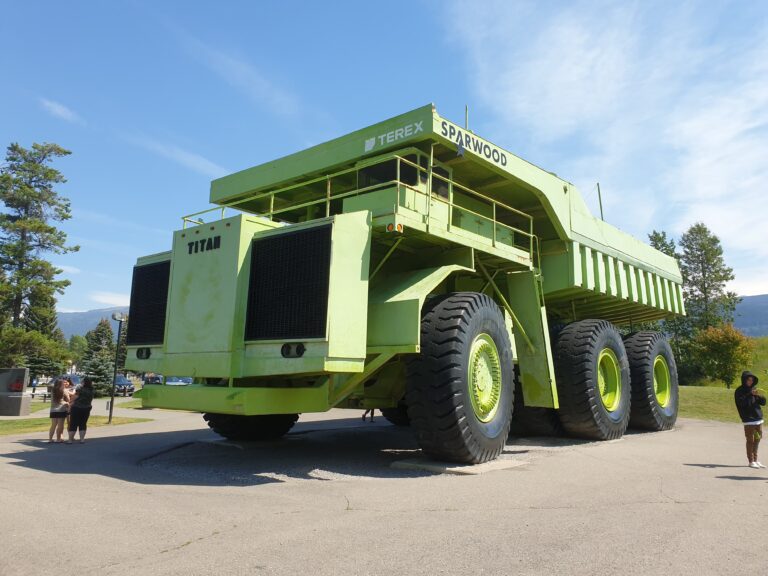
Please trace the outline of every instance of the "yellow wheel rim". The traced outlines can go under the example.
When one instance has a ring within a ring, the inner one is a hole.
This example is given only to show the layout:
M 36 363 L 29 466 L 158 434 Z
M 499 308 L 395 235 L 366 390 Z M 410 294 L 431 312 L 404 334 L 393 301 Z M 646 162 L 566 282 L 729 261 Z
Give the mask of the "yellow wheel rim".
M 662 407 L 667 407 L 671 398 L 671 379 L 668 365 L 664 357 L 660 355 L 654 359 L 653 372 L 653 376 L 654 394 L 658 403 Z
M 482 333 L 475 338 L 470 351 L 468 370 L 468 387 L 471 404 L 474 413 L 481 422 L 490 422 L 494 417 L 499 407 L 502 387 L 502 374 L 500 358 L 494 341 L 488 334 Z
M 603 405 L 607 411 L 612 412 L 617 409 L 621 398 L 621 376 L 618 359 L 611 349 L 607 348 L 602 350 L 598 358 L 598 385 L 600 397 Z

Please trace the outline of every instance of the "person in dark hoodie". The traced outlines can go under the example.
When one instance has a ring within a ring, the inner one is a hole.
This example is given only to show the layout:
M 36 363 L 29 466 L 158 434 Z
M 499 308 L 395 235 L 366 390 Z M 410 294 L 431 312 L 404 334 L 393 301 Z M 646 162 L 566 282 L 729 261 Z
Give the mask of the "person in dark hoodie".
M 746 450 L 750 468 L 767 468 L 758 461 L 758 447 L 762 434 L 763 415 L 760 407 L 766 404 L 766 398 L 760 394 L 757 389 L 758 377 L 748 371 L 744 371 L 741 376 L 742 385 L 735 392 L 735 402 L 741 419 L 744 425 L 746 440 Z

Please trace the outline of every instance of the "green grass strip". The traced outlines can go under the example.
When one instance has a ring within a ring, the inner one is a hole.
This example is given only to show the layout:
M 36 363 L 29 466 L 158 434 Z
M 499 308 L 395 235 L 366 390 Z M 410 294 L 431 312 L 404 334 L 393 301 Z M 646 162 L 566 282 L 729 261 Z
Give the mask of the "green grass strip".
M 28 419 L 8 420 L 0 420 L 0 435 L 8 435 L 21 434 L 33 432 L 48 432 L 50 425 L 50 418 L 32 418 Z M 112 425 L 128 424 L 151 421 L 151 419 L 141 418 L 113 417 L 112 421 Z M 108 417 L 104 416 L 91 416 L 88 421 L 88 427 L 98 427 L 107 425 Z

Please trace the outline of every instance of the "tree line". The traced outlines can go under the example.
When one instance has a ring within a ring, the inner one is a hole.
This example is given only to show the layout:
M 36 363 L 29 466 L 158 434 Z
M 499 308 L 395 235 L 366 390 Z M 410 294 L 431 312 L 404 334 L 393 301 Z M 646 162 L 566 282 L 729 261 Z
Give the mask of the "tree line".
M 677 362 L 679 376 L 681 384 L 691 384 L 704 377 L 722 381 L 730 389 L 738 372 L 748 367 L 752 360 L 754 342 L 739 331 L 733 325 L 735 310 L 740 298 L 734 293 L 726 289 L 727 282 L 735 279 L 732 268 L 726 265 L 720 240 L 702 222 L 694 224 L 682 235 L 677 243 L 664 232 L 654 230 L 649 236 L 651 246 L 678 260 L 683 280 L 683 291 L 686 315 L 667 319 L 661 323 L 661 328 L 669 337 Z
M 67 343 L 57 324 L 56 296 L 64 293 L 70 281 L 57 278 L 63 271 L 49 261 L 51 255 L 61 255 L 78 251 L 80 247 L 67 244 L 67 234 L 56 225 L 71 218 L 70 201 L 54 190 L 55 186 L 67 182 L 61 172 L 51 166 L 53 160 L 70 155 L 69 151 L 54 143 L 33 144 L 29 150 L 15 143 L 8 146 L 4 163 L 0 168 L 0 199 L 4 205 L 0 217 L 0 367 L 28 367 L 32 378 L 44 375 L 52 376 L 65 372 L 69 365 L 76 364 L 81 371 L 93 376 L 98 390 L 111 386 L 115 354 L 114 334 L 108 321 L 104 319 L 84 337 L 73 335 Z

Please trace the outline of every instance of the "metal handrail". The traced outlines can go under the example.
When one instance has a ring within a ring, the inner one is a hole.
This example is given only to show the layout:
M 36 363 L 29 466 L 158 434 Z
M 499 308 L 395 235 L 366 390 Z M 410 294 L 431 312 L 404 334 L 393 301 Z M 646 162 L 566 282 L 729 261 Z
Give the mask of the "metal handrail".
M 269 198 L 270 202 L 269 211 L 258 214 L 272 219 L 277 215 L 287 212 L 325 203 L 325 216 L 330 216 L 330 202 L 337 200 L 392 186 L 397 186 L 423 193 L 419 188 L 400 181 L 401 163 L 411 166 L 417 170 L 417 176 L 424 172 L 426 176 L 428 198 L 436 197 L 451 208 L 472 215 L 489 222 L 493 225 L 492 245 L 497 246 L 497 226 L 499 226 L 529 239 L 529 251 L 532 257 L 536 252 L 534 245 L 539 240 L 533 233 L 533 217 L 526 213 L 465 186 L 432 170 L 431 161 L 426 168 L 399 155 L 392 155 L 380 159 L 380 163 L 397 160 L 396 179 L 391 181 L 379 183 L 362 188 L 357 188 L 336 194 L 332 194 L 332 179 L 360 170 L 360 166 L 356 166 L 273 190 L 233 202 L 194 213 L 182 217 L 184 228 L 189 224 L 200 224 L 204 222 L 193 218 L 220 210 L 222 220 L 228 207 L 242 212 L 238 205 L 263 199 Z M 432 192 L 432 183 L 435 178 L 447 183 L 451 191 L 459 190 L 488 203 L 492 211 L 491 217 L 455 203 L 451 193 L 448 199 L 440 197 Z M 275 197 L 290 191 L 306 187 L 321 182 L 326 182 L 324 195 L 315 199 L 275 209 Z M 528 231 L 497 221 L 498 207 L 528 221 Z M 428 202 L 427 226 L 431 220 L 430 201 Z M 372 163 L 365 166 L 377 165 Z

